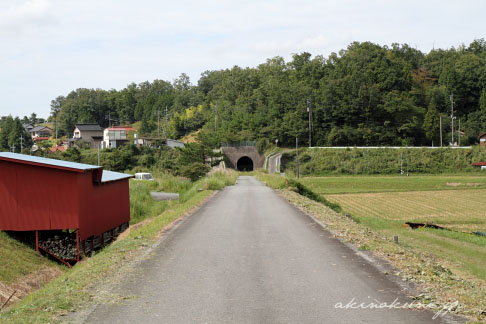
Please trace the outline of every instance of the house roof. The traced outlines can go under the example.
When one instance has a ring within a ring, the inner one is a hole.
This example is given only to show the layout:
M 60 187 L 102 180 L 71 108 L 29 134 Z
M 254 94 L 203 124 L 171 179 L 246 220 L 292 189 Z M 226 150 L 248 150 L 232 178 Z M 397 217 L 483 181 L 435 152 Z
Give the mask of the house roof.
M 75 127 L 79 129 L 77 130 L 84 131 L 103 131 L 103 128 L 101 127 L 97 124 L 76 124 Z
M 49 149 L 51 152 L 62 151 L 60 152 L 65 151 L 65 147 L 63 145 L 60 145 L 52 147 Z
M 486 132 L 481 134 L 477 137 L 479 138 L 483 138 L 482 137 L 486 136 Z
M 474 162 L 476 163 L 472 163 L 472 166 L 486 166 L 486 162 Z
M 54 168 L 71 170 L 79 172 L 83 172 L 87 170 L 99 169 L 102 167 L 91 165 L 85 164 L 53 159 L 46 158 L 15 153 L 5 152 L 0 152 L 0 160 L 14 161 L 19 163 L 35 165 Z
M 130 131 L 134 131 L 136 130 L 132 127 L 128 126 L 127 127 L 121 126 L 113 126 L 109 128 L 106 129 L 109 131 L 123 130 Z
M 101 182 L 108 182 L 115 181 L 123 179 L 131 178 L 134 176 L 133 175 L 115 172 L 111 171 L 103 170 L 103 172 Z
M 52 130 L 48 127 L 44 126 L 38 126 L 33 128 L 28 132 L 36 132 L 46 129 Z
M 18 163 L 33 165 L 44 167 L 60 169 L 72 171 L 77 172 L 82 172 L 90 170 L 101 170 L 102 172 L 101 183 L 110 182 L 133 177 L 132 175 L 110 171 L 104 170 L 99 166 L 85 164 L 53 159 L 7 152 L 0 152 L 0 160 L 17 162 Z

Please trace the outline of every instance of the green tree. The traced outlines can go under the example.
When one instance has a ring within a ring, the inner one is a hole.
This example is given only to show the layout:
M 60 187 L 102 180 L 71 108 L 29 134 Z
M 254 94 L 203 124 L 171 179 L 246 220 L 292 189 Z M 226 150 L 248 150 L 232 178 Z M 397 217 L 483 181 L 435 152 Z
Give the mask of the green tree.
M 439 114 L 437 110 L 435 101 L 431 100 L 429 104 L 427 112 L 425 116 L 424 121 L 423 127 L 427 138 L 428 139 L 437 145 L 439 142 L 438 138 L 440 130 L 440 118 Z
M 24 128 L 21 120 L 17 116 L 15 119 L 11 116 L 8 116 L 3 124 L 2 132 L 1 130 L 0 135 L 0 147 L 2 150 L 9 151 L 13 148 L 15 152 L 20 153 L 22 149 L 27 149 L 32 147 L 33 143 L 31 136 L 27 132 Z
M 37 115 L 36 113 L 32 113 L 29 120 L 30 124 L 35 125 L 37 122 Z

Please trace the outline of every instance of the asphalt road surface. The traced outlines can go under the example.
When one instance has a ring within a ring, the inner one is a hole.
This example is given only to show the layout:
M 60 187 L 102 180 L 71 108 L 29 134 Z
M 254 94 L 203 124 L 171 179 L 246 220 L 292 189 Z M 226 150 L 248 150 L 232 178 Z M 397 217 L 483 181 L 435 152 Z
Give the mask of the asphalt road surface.
M 280 173 L 280 164 L 282 153 L 279 153 L 269 157 L 268 166 L 268 173 L 272 174 L 273 173 Z
M 433 312 L 424 311 L 384 308 L 377 309 L 343 308 L 335 306 L 381 304 L 390 306 L 397 297 L 399 302 L 408 302 L 401 286 L 395 283 L 317 224 L 253 178 L 245 176 L 238 179 L 237 185 L 224 189 L 194 214 L 186 219 L 174 230 L 167 234 L 148 259 L 140 264 L 136 271 L 123 282 L 116 292 L 133 297 L 121 302 L 99 305 L 85 319 L 85 323 L 123 324 L 127 323 L 324 323 L 444 323 L 444 317 L 432 321 Z

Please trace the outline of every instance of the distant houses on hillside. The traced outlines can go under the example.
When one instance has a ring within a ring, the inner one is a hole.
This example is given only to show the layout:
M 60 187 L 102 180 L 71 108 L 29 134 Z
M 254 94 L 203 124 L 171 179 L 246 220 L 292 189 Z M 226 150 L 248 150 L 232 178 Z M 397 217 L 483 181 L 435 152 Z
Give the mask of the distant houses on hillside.
M 138 146 L 159 147 L 162 145 L 170 147 L 184 147 L 185 143 L 177 140 L 157 137 L 138 136 L 135 132 L 137 130 L 130 126 L 112 126 L 107 128 L 103 128 L 97 124 L 93 123 L 80 123 L 75 125 L 73 132 L 73 137 L 62 143 L 49 148 L 49 152 L 56 152 L 63 151 L 71 147 L 88 147 L 92 149 L 101 148 L 99 149 L 116 148 L 125 145 L 129 142 Z M 54 131 L 50 128 L 46 126 L 34 126 L 31 124 L 26 123 L 22 126 L 31 136 L 34 142 L 33 151 L 38 149 L 38 143 L 42 141 L 46 141 L 54 135 Z
M 183 142 L 171 139 L 164 139 L 156 138 L 156 141 L 147 140 L 147 138 L 139 138 L 135 132 L 137 130 L 130 126 L 112 126 L 104 129 L 96 124 L 76 124 L 73 133 L 73 138 L 68 140 L 68 147 L 79 146 L 78 143 L 84 142 L 91 148 L 99 148 L 103 149 L 110 148 L 116 148 L 125 145 L 130 142 L 140 147 L 143 146 L 157 147 L 158 145 L 166 145 L 170 147 L 185 147 Z M 130 133 L 132 133 L 133 137 L 129 137 Z

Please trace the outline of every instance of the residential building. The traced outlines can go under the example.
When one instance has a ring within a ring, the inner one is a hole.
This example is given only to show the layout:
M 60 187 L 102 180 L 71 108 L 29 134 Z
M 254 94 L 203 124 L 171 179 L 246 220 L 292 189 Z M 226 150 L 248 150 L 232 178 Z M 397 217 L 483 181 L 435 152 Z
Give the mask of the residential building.
M 73 138 L 68 140 L 71 147 L 77 142 L 80 141 L 84 142 L 88 144 L 90 148 L 98 148 L 101 143 L 102 143 L 103 139 L 103 128 L 96 124 L 76 124 L 73 133 Z
M 480 145 L 480 147 L 486 147 L 486 133 L 482 133 L 484 134 L 479 135 Z
M 34 126 L 30 124 L 26 123 L 24 123 L 23 126 L 26 131 L 29 132 L 34 128 Z
M 53 130 L 48 127 L 44 126 L 38 126 L 33 128 L 29 131 L 29 132 L 34 140 L 35 141 L 42 139 L 47 139 L 53 135 Z
M 124 145 L 128 142 L 128 135 L 131 131 L 135 131 L 135 129 L 131 127 L 127 126 L 114 126 L 105 129 L 103 133 L 103 143 L 102 148 L 115 148 Z

